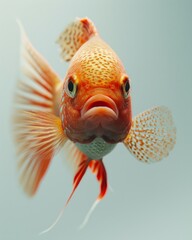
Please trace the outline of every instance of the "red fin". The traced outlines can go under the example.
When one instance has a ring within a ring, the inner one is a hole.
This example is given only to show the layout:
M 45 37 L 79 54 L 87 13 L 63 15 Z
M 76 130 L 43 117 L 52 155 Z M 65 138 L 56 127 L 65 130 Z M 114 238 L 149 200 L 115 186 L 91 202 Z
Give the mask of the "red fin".
M 89 165 L 90 159 L 76 147 L 74 143 L 70 141 L 69 140 L 65 147 L 66 150 L 68 147 L 67 156 L 69 162 L 70 160 L 71 165 L 73 168 L 75 173 L 74 175 L 73 184 L 73 188 L 71 194 L 68 199 L 66 203 L 66 205 L 68 204 L 73 194 L 78 186 L 84 175 Z
M 72 197 L 75 191 L 82 179 L 88 167 L 90 161 L 87 156 L 78 150 L 75 145 L 71 142 L 69 143 L 72 151 L 70 155 L 70 157 L 71 159 L 73 155 L 74 156 L 75 162 L 79 164 L 75 167 L 76 170 L 73 182 L 73 188 L 71 193 L 66 202 L 66 203 L 60 212 L 58 216 L 52 225 L 50 226 L 45 230 L 40 233 L 43 234 L 47 232 L 48 232 L 53 229 L 53 228 L 59 221 L 62 216 L 65 209 Z
M 89 164 L 89 166 L 92 172 L 96 175 L 97 179 L 100 183 L 100 193 L 98 197 L 98 200 L 100 200 L 105 196 L 107 189 L 107 175 L 104 164 L 103 164 L 102 160 L 92 160 Z
M 107 174 L 103 163 L 102 160 L 91 160 L 93 161 L 89 162 L 89 166 L 91 170 L 96 176 L 98 180 L 100 183 L 100 193 L 98 197 L 91 207 L 86 216 L 84 220 L 80 226 L 80 229 L 84 228 L 88 221 L 91 215 L 100 201 L 105 195 L 107 190 Z
M 73 189 L 66 203 L 66 205 L 68 204 L 71 198 L 75 191 L 82 179 L 87 169 L 89 160 L 84 154 L 82 154 L 82 158 L 81 162 L 78 167 L 78 169 L 74 177 L 73 184 Z
M 86 216 L 80 228 L 84 227 L 88 221 L 91 214 L 92 213 L 99 202 L 105 195 L 107 188 L 107 176 L 105 168 L 103 164 L 102 160 L 91 160 L 76 147 L 75 144 L 70 141 L 67 142 L 65 146 L 68 156 L 68 161 L 72 163 L 73 168 L 75 172 L 73 183 L 73 187 L 72 191 L 63 208 L 60 212 L 58 216 L 52 225 L 42 232 L 40 233 L 43 234 L 47 232 L 48 232 L 53 229 L 53 228 L 59 221 L 62 216 L 65 209 L 67 205 L 71 199 L 75 191 L 83 177 L 88 167 L 89 167 L 96 176 L 98 180 L 100 183 L 100 193 L 97 199 Z
M 84 19 L 78 19 L 73 22 L 70 24 L 68 26 L 60 35 L 57 41 L 57 42 L 60 46 L 61 50 L 61 55 L 64 60 L 67 61 L 71 60 L 71 59 L 75 54 L 80 47 L 94 35 L 98 34 L 94 25 L 91 21 L 91 20 L 87 18 L 82 18 Z
M 98 199 L 102 199 L 104 196 L 106 192 L 107 188 L 107 174 L 102 160 L 91 160 L 77 148 L 75 144 L 69 140 L 68 140 L 65 145 L 65 153 L 67 153 L 67 157 L 66 158 L 68 162 L 72 167 L 76 175 L 77 175 L 84 163 L 85 159 L 86 160 L 86 164 L 88 160 L 88 165 L 92 172 L 96 175 L 97 179 L 100 183 L 100 193 L 98 197 Z M 76 181 L 77 177 L 75 176 L 74 178 L 74 182 Z
M 97 179 L 100 183 L 100 193 L 98 197 L 98 199 L 102 199 L 104 196 L 106 192 L 107 188 L 107 174 L 102 160 L 92 160 L 90 159 L 78 149 L 74 143 L 69 140 L 68 140 L 65 145 L 65 153 L 67 153 L 67 157 L 66 157 L 68 162 L 73 169 L 75 173 L 74 182 L 74 189 L 79 183 L 79 179 L 82 179 L 81 174 L 84 173 L 84 168 L 89 166 L 89 167 L 94 174 L 96 175 Z

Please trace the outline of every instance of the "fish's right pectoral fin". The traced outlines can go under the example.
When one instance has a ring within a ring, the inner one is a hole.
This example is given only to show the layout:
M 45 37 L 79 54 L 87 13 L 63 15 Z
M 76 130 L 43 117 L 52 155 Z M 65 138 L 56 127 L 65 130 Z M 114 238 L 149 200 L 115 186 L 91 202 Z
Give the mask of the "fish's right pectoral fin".
M 97 34 L 97 31 L 94 25 L 90 19 L 86 18 L 81 18 L 83 19 L 78 19 L 73 22 L 70 24 L 68 26 L 60 35 L 57 41 L 61 49 L 61 57 L 66 61 L 70 61 L 80 47 L 93 36 Z
M 33 109 L 34 110 L 46 112 L 51 112 L 58 115 L 58 107 L 59 103 L 58 101 L 58 97 L 61 93 L 62 83 L 61 79 L 48 63 L 44 57 L 37 51 L 31 43 L 27 36 L 21 23 L 18 22 L 20 28 L 21 36 L 21 76 L 18 82 L 16 92 L 15 102 L 17 106 L 19 105 L 22 109 L 29 110 Z
M 14 101 L 13 128 L 13 133 L 15 140 L 16 149 L 18 154 L 19 161 L 18 162 L 18 166 L 21 173 L 21 183 L 26 193 L 31 196 L 35 193 L 47 170 L 54 153 L 60 149 L 66 141 L 66 137 L 63 131 L 61 121 L 57 114 L 58 110 L 56 110 L 55 96 L 57 95 L 57 89 L 61 82 L 60 78 L 58 76 L 41 55 L 37 52 L 28 39 L 20 22 L 19 24 L 21 30 L 22 54 L 22 59 L 25 65 L 24 72 L 25 75 L 18 82 Z
M 51 113 L 39 112 L 27 111 L 19 110 L 18 114 L 14 117 L 14 134 L 19 161 L 18 162 L 18 168 L 20 172 L 20 181 L 26 193 L 30 196 L 34 195 L 37 190 L 40 183 L 44 176 L 55 153 L 61 149 L 68 138 L 64 135 L 60 118 L 57 117 Z
M 144 112 L 138 115 L 133 119 L 132 126 L 128 135 L 125 139 L 124 142 L 125 145 L 134 156 L 139 160 L 146 163 L 150 163 L 159 161 L 163 158 L 167 156 L 174 146 L 176 141 L 176 129 L 174 125 L 171 113 L 168 108 L 163 106 L 158 106 L 160 107 L 155 107 Z

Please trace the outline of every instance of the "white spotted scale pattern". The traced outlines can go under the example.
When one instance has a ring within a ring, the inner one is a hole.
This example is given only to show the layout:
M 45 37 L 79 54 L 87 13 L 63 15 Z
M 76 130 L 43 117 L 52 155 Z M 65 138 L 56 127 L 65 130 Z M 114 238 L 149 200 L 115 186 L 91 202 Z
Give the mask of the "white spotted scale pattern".
M 106 142 L 101 138 L 97 137 L 99 138 L 94 139 L 91 143 L 87 144 L 85 144 L 75 143 L 75 144 L 79 150 L 83 152 L 85 154 L 91 159 L 99 160 L 100 159 L 104 156 L 111 152 L 114 148 L 117 145 L 115 144 L 111 144 Z
M 176 142 L 176 129 L 174 125 L 171 113 L 168 108 L 163 106 L 159 106 L 146 111 L 136 116 L 133 120 L 132 126 L 130 131 L 124 142 L 126 146 L 135 157 L 139 160 L 146 163 L 156 162 L 167 156 L 174 146 Z
M 72 66 L 76 69 L 81 66 L 80 72 L 82 81 L 84 80 L 90 84 L 94 87 L 98 86 L 109 87 L 111 88 L 113 86 L 113 82 L 115 82 L 122 76 L 122 72 L 124 72 L 124 69 L 118 57 L 114 51 L 98 36 L 94 36 L 85 44 L 81 47 L 81 51 L 79 51 L 74 55 Z

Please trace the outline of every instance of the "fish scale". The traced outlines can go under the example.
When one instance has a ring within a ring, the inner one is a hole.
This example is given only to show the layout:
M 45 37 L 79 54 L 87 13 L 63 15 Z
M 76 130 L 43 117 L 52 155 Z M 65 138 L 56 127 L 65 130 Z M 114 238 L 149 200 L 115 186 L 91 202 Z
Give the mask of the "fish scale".
M 108 143 L 101 138 L 97 137 L 99 138 L 95 138 L 92 142 L 87 144 L 75 143 L 75 144 L 79 150 L 83 152 L 85 154 L 91 159 L 100 159 L 102 158 L 113 150 L 117 144 L 114 144 Z
M 70 66 L 73 69 L 78 69 L 77 65 L 78 66 L 81 66 L 80 70 L 80 74 L 82 78 L 83 81 L 87 81 L 93 86 L 100 86 L 102 83 L 102 86 L 110 86 L 110 84 L 117 80 L 122 72 L 124 72 L 124 69 L 122 65 L 121 65 L 117 56 L 109 46 L 102 40 L 101 40 L 99 36 L 94 36 L 80 48 L 80 50 L 76 53 Z

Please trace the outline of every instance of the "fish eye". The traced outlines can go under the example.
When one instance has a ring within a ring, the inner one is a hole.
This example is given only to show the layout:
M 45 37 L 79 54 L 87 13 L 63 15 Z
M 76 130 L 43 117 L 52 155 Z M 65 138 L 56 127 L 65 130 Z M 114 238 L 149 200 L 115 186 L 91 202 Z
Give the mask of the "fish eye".
M 121 80 L 122 91 L 123 91 L 124 98 L 127 98 L 129 94 L 130 86 L 130 82 L 128 77 L 127 76 L 123 76 L 123 78 Z
M 74 98 L 76 96 L 77 90 L 77 83 L 76 83 L 74 78 L 73 77 L 69 77 L 69 79 L 67 81 L 66 92 L 69 97 Z

